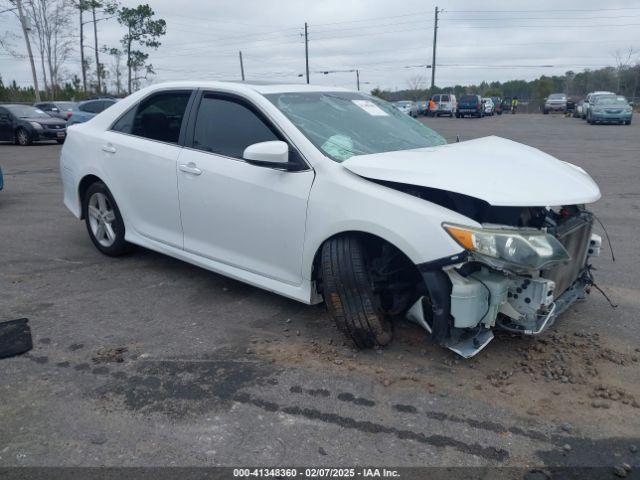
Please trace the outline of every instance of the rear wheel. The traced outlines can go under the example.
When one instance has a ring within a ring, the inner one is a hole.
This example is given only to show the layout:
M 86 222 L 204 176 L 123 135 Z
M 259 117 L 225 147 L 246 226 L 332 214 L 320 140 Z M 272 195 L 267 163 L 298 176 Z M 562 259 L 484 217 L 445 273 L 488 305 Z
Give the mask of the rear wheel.
M 388 344 L 392 338 L 392 328 L 391 323 L 377 308 L 378 300 L 374 294 L 368 266 L 366 253 L 360 240 L 356 236 L 346 235 L 328 240 L 324 245 L 321 254 L 322 289 L 326 305 L 338 328 L 346 334 L 358 348 L 369 348 Z
M 105 255 L 114 256 L 119 256 L 127 252 L 130 246 L 125 240 L 125 229 L 123 220 L 118 207 L 111 193 L 104 183 L 100 182 L 96 182 L 88 188 L 83 201 L 83 215 L 90 238 L 97 249 Z
M 28 132 L 23 128 L 18 128 L 16 132 L 16 143 L 21 146 L 27 146 L 32 144 L 32 140 Z

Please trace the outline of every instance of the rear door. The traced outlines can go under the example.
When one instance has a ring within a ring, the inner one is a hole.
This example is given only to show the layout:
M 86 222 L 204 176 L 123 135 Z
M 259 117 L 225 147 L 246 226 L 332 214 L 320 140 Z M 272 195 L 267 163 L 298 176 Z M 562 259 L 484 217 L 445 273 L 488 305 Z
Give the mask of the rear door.
M 101 153 L 105 158 L 105 167 L 109 174 L 109 186 L 127 221 L 127 225 L 143 237 L 181 249 L 183 244 L 176 176 L 176 165 L 181 149 L 180 138 L 183 127 L 186 123 L 185 114 L 193 92 L 186 89 L 158 92 L 150 95 L 123 114 L 105 134 Z
M 307 202 L 314 176 L 312 169 L 293 172 L 253 165 L 244 161 L 241 156 L 245 148 L 257 142 L 287 139 L 259 109 L 242 97 L 205 91 L 194 107 L 185 149 L 181 152 L 178 164 L 178 181 L 185 250 L 216 261 L 294 285 L 302 282 L 302 257 L 305 229 Z M 290 142 L 290 158 L 300 155 Z

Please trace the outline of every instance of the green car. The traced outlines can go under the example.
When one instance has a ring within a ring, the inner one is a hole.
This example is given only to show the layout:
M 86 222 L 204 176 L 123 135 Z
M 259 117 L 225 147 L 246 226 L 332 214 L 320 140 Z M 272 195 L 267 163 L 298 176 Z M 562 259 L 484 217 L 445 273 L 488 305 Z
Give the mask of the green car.
M 606 96 L 596 97 L 589 109 L 587 120 L 589 124 L 604 123 L 616 123 L 628 125 L 631 124 L 633 112 L 632 107 L 624 96 L 620 96 L 608 95 Z

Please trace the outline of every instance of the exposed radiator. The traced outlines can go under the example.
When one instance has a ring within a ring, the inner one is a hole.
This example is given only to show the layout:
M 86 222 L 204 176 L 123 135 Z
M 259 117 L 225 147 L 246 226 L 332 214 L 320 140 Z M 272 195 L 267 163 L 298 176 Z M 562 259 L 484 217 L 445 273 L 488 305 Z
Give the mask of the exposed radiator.
M 556 287 L 554 293 L 554 298 L 560 296 L 580 275 L 585 265 L 586 261 L 593 223 L 593 218 L 591 214 L 587 212 L 580 212 L 580 213 L 568 219 L 558 226 L 555 235 L 563 245 L 571 256 L 571 260 L 565 264 L 559 264 L 546 271 L 542 272 L 542 277 L 555 281 Z

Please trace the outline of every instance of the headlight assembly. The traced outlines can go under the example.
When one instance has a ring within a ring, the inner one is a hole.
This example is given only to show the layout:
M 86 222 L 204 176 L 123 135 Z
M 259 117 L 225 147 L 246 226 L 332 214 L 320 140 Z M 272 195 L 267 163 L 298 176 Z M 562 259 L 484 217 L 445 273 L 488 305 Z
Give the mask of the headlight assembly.
M 448 232 L 457 243 L 470 252 L 483 256 L 490 257 L 508 265 L 524 268 L 539 270 L 551 264 L 570 260 L 570 256 L 561 243 L 554 237 L 546 232 L 530 229 L 477 228 L 447 224 L 443 224 L 443 228 Z
M 38 130 L 42 130 L 43 128 L 41 124 L 37 122 L 33 121 L 30 121 L 31 126 Z

